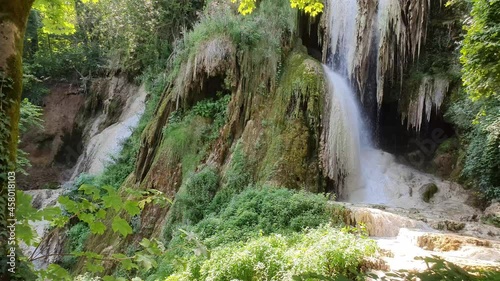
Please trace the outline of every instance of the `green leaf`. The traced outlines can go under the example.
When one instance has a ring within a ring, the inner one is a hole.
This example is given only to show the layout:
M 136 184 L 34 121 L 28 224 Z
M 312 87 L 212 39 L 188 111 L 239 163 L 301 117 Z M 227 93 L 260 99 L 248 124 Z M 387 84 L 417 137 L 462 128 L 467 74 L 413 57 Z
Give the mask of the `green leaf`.
M 92 233 L 95 234 L 99 234 L 99 235 L 103 234 L 106 229 L 106 225 L 104 223 L 100 222 L 93 222 L 88 224 Z
M 147 271 L 153 267 L 156 267 L 157 265 L 157 264 L 153 257 L 148 255 L 141 254 L 137 254 L 136 258 L 136 262 L 142 264 L 145 270 Z
M 143 239 L 140 243 L 141 246 L 149 253 L 153 255 L 162 255 L 165 250 L 163 243 L 160 242 L 155 240 L 154 242 L 153 242 L 146 238 L 143 238 Z
M 115 216 L 112 223 L 112 228 L 114 232 L 119 232 L 122 236 L 126 237 L 128 234 L 132 234 L 132 232 L 133 232 L 131 227 L 127 221 L 118 216 Z
M 100 209 L 97 213 L 96 211 L 95 217 L 99 219 L 103 219 L 105 218 L 107 213 L 106 212 L 104 209 Z
M 144 199 L 139 201 L 138 203 L 138 207 L 141 209 L 144 209 L 145 205 L 152 202 L 153 198 L 152 197 L 148 197 Z
M 102 200 L 104 204 L 104 207 L 108 208 L 112 208 L 117 212 L 122 209 L 123 205 L 122 199 L 121 198 L 119 194 L 115 191 L 113 187 L 107 186 L 106 186 L 102 188 L 106 190 L 107 190 L 108 194 L 102 197 Z
M 38 210 L 32 207 L 32 196 L 20 190 L 17 190 L 16 195 L 16 217 L 18 221 L 29 220 L 40 220 L 35 218 L 35 214 L 37 214 Z
M 112 257 L 120 262 L 123 268 L 128 271 L 139 268 L 137 264 L 132 261 L 132 258 L 127 256 L 123 254 L 113 254 Z
M 41 272 L 42 278 L 43 276 L 42 280 L 55 280 L 62 281 L 66 280 L 71 281 L 72 279 L 70 275 L 67 270 L 56 264 L 50 264 L 47 268 L 46 270 Z
M 96 259 L 98 260 L 103 259 L 103 256 L 97 253 L 89 251 L 85 251 L 87 252 L 83 252 L 83 255 L 89 259 Z
M 138 202 L 132 201 L 126 201 L 124 205 L 124 209 L 128 212 L 130 216 L 134 216 L 140 214 L 141 210 L 138 206 Z
M 58 217 L 62 215 L 62 212 L 60 208 L 58 207 L 48 207 L 44 209 L 40 211 L 39 210 L 39 215 L 45 220 L 49 221 L 53 221 L 56 217 Z
M 129 271 L 133 269 L 137 269 L 140 267 L 130 259 L 122 259 L 124 260 L 120 260 L 120 262 L 122 266 L 125 270 Z
M 126 254 L 116 253 L 118 254 L 114 254 L 113 253 L 112 258 L 117 259 L 123 259 L 130 258 L 125 255 Z
M 145 238 L 143 238 L 141 242 L 138 244 L 145 248 L 149 248 L 151 245 L 151 241 L 149 239 Z
M 76 214 L 76 213 L 80 212 L 79 205 L 68 197 L 69 196 L 60 196 L 58 200 L 61 205 L 63 205 L 66 210 L 70 213 Z
M 85 213 L 81 213 L 77 215 L 80 220 L 89 224 L 93 222 L 95 219 L 94 215 L 93 214 Z
M 17 224 L 16 227 L 16 239 L 25 243 L 28 245 L 33 245 L 35 236 L 35 232 L 34 231 L 28 223 L 24 223 L 22 224 Z
M 126 279 L 122 277 L 114 278 L 116 277 L 110 276 L 104 276 L 103 279 L 103 281 L 126 281 Z
M 69 220 L 69 217 L 65 216 L 58 216 L 60 217 L 56 217 L 51 223 L 53 226 L 60 227 L 64 227 Z
M 100 197 L 100 189 L 92 185 L 84 184 L 78 189 L 85 192 L 83 193 L 86 195 L 91 195 L 92 199 L 94 200 L 98 200 Z
M 70 255 L 77 257 L 86 256 L 85 252 L 79 251 L 74 251 L 70 253 L 72 254 Z
M 104 266 L 103 266 L 98 262 L 100 261 L 88 261 L 87 263 L 86 261 L 86 266 L 87 270 L 93 273 L 100 273 L 104 271 Z
M 80 203 L 78 203 L 80 211 L 81 210 L 88 210 L 90 212 L 94 212 L 98 207 L 95 203 L 91 202 L 84 198 L 83 198 Z

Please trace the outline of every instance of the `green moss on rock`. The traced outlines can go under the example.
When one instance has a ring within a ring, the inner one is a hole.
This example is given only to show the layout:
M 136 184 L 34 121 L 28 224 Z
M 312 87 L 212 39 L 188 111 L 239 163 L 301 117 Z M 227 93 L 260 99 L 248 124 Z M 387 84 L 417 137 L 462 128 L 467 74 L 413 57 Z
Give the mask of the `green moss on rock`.
M 433 196 L 439 191 L 437 185 L 433 183 L 428 183 L 430 184 L 425 184 L 425 185 L 421 187 L 420 191 L 421 193 L 421 197 L 424 202 L 429 203 Z
M 262 156 L 262 161 L 257 161 L 258 168 L 257 181 L 264 182 L 270 182 L 291 188 L 318 191 L 320 185 L 319 174 L 319 163 L 318 158 L 321 114 L 323 106 L 323 96 L 325 92 L 325 85 L 322 66 L 319 62 L 313 59 L 303 52 L 295 50 L 289 56 L 285 63 L 276 93 L 271 99 L 270 104 L 272 104 L 263 114 L 261 122 L 257 124 L 251 124 L 254 131 L 256 126 L 263 130 L 261 134 L 251 133 L 255 140 L 245 140 L 245 142 L 254 144 L 258 155 Z

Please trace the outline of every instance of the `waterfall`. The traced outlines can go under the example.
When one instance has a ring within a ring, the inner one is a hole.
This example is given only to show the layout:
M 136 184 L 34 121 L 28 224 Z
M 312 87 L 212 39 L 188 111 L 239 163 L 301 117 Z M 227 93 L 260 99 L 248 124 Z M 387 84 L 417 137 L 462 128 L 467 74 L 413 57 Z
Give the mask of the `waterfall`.
M 329 114 L 325 126 L 323 137 L 325 144 L 323 161 L 328 177 L 334 180 L 339 198 L 345 200 L 349 194 L 348 190 L 361 188 L 364 184 L 361 161 L 362 137 L 367 135 L 363 123 L 354 92 L 348 82 L 354 73 L 357 41 L 357 21 L 359 8 L 356 0 L 349 1 L 336 1 L 330 2 L 328 12 L 331 50 L 330 55 L 327 59 L 328 65 L 324 65 L 324 69 L 328 87 L 328 96 L 326 100 L 326 110 Z M 367 145 L 368 141 L 364 141 L 363 145 Z
M 82 173 L 87 173 L 92 175 L 96 175 L 103 172 L 105 166 L 112 162 L 112 157 L 118 155 L 122 148 L 123 142 L 130 137 L 134 128 L 138 125 L 140 117 L 143 113 L 145 109 L 145 101 L 147 93 L 143 84 L 140 88 L 132 87 L 124 109 L 119 118 L 118 122 L 109 126 L 97 134 L 97 129 L 100 125 L 107 117 L 105 112 L 95 120 L 90 131 L 90 138 L 83 153 L 80 156 L 75 166 L 71 180 L 73 180 Z
M 330 39 L 331 57 L 329 60 L 335 71 L 349 78 L 351 78 L 354 72 L 355 65 L 354 61 L 356 56 L 357 36 L 357 29 L 356 20 L 359 8 L 356 0 L 352 0 L 350 1 L 333 1 L 329 3 L 328 8 Z
M 384 95 L 384 86 L 387 81 L 400 84 L 400 95 L 408 94 L 407 90 L 403 92 L 402 84 L 405 68 L 419 57 L 421 47 L 425 41 L 431 4 L 431 0 L 331 0 L 326 2 L 325 19 L 326 26 L 324 41 L 330 43 L 324 45 L 323 54 L 323 60 L 329 62 L 335 71 L 341 74 L 351 82 L 355 90 L 363 99 L 368 89 L 367 84 L 376 80 L 376 84 L 369 94 L 373 96 L 380 111 Z M 416 127 L 423 117 L 422 113 L 409 118 L 411 126 Z M 410 105 L 409 111 L 421 112 L 413 109 L 418 105 L 418 101 L 414 105 Z
M 362 178 L 360 173 L 361 169 L 360 161 L 361 145 L 361 131 L 363 127 L 359 109 L 358 109 L 354 94 L 344 77 L 332 71 L 328 66 L 324 66 L 328 87 L 328 98 L 326 102 L 327 110 L 329 114 L 327 125 L 324 132 L 325 148 L 325 166 L 327 169 L 328 176 L 334 180 L 338 186 L 338 196 L 345 200 L 345 187 L 358 187 L 363 183 L 359 182 Z
M 339 199 L 350 202 L 382 204 L 404 206 L 425 207 L 418 196 L 413 196 L 414 190 L 417 194 L 422 185 L 437 180 L 396 162 L 394 156 L 374 148 L 370 139 L 370 132 L 363 123 L 357 93 L 362 97 L 364 87 L 369 75 L 375 76 L 378 83 L 376 92 L 372 93 L 377 96 L 377 104 L 379 109 L 382 99 L 384 78 L 387 72 L 392 72 L 396 62 L 404 62 L 408 53 L 415 58 L 419 50 L 425 23 L 425 15 L 415 12 L 419 7 L 425 12 L 427 1 L 418 0 L 422 5 L 403 5 L 397 0 L 381 0 L 377 1 L 357 0 L 335 0 L 328 3 L 326 14 L 328 26 L 327 30 L 330 43 L 328 57 L 323 58 L 327 63 L 324 68 L 328 89 L 325 105 L 327 116 L 324 121 L 323 139 L 324 143 L 323 164 L 327 176 L 334 181 Z M 369 60 L 371 45 L 375 44 L 377 60 Z M 367 71 L 369 61 L 377 64 L 374 72 Z M 403 17 L 409 14 L 412 20 L 405 26 Z M 416 13 L 420 17 L 412 17 Z M 411 34 L 416 29 L 417 34 Z M 405 43 L 406 38 L 411 41 Z M 407 48 L 400 45 L 407 44 Z
M 56 190 L 39 190 L 27 191 L 27 193 L 33 196 L 33 203 L 35 207 L 42 209 L 48 206 L 58 206 L 57 200 L 60 195 L 64 193 L 65 185 L 71 185 L 73 180 L 81 173 L 88 173 L 94 175 L 101 173 L 106 165 L 112 162 L 112 156 L 116 156 L 120 151 L 122 147 L 122 143 L 131 136 L 133 129 L 138 126 L 139 120 L 145 109 L 145 101 L 147 93 L 143 84 L 141 87 L 134 86 L 126 87 L 116 87 L 119 89 L 125 88 L 127 92 L 124 93 L 127 97 L 125 105 L 116 123 L 109 126 L 100 132 L 98 128 L 108 117 L 105 111 L 98 117 L 94 121 L 90 126 L 89 133 L 90 137 L 84 151 L 80 156 L 75 166 L 73 174 L 69 182 L 65 183 L 62 187 Z M 50 264 L 57 262 L 59 258 L 57 255 L 50 255 L 56 253 L 62 253 L 63 239 L 61 235 L 57 232 L 51 234 L 50 230 L 50 223 L 44 220 L 31 224 L 33 228 L 37 231 L 38 236 L 43 239 L 39 247 L 21 245 L 22 250 L 26 256 L 32 256 L 37 259 L 34 263 L 36 269 L 44 269 Z M 108 91 L 112 94 L 116 86 L 124 84 L 114 77 Z
M 373 76 L 377 82 L 376 89 L 371 94 L 376 97 L 378 110 L 381 106 L 385 79 L 397 72 L 401 74 L 406 63 L 417 58 L 426 33 L 426 24 L 430 4 L 428 0 L 336 0 L 327 2 L 327 42 L 331 42 L 324 51 L 326 64 L 324 70 L 328 88 L 325 104 L 326 115 L 324 119 L 322 138 L 324 146 L 322 158 L 325 174 L 334 182 L 339 200 L 357 203 L 381 204 L 406 208 L 427 209 L 432 205 L 422 200 L 425 185 L 436 184 L 440 190 L 434 202 L 446 202 L 447 206 L 442 211 L 451 210 L 458 213 L 458 209 L 462 207 L 465 197 L 456 185 L 398 163 L 393 155 L 374 148 L 369 138 L 370 134 L 362 120 L 358 96 L 363 97 L 366 82 Z M 424 78 L 418 93 L 418 99 L 409 104 L 412 109 L 404 117 L 409 120 L 409 126 L 420 127 L 422 118 L 430 118 L 432 105 L 440 106 L 448 87 L 448 81 L 438 78 Z M 431 207 L 436 211 L 443 206 L 435 206 Z M 370 53 L 372 46 L 376 51 Z

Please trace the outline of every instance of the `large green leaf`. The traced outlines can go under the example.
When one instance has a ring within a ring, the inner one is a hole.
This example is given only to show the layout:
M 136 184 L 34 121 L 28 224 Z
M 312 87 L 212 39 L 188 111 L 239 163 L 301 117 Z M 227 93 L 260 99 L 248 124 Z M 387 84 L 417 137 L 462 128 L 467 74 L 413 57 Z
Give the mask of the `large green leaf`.
M 128 234 L 132 234 L 133 231 L 131 227 L 127 221 L 122 218 L 118 216 L 115 216 L 112 223 L 112 228 L 114 232 L 118 232 L 124 237 L 128 235 Z
M 118 193 L 114 188 L 109 186 L 105 186 L 104 189 L 107 190 L 108 194 L 102 197 L 102 200 L 105 208 L 112 208 L 117 212 L 123 208 L 123 202 L 121 197 Z

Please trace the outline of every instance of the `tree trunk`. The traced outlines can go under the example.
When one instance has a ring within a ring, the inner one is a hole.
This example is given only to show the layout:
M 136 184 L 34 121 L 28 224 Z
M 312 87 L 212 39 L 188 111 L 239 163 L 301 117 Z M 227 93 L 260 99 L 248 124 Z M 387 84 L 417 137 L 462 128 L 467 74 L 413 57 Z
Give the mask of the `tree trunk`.
M 0 280 L 15 280 L 15 274 L 9 273 L 6 261 L 6 251 L 13 245 L 7 245 L 9 234 L 7 227 L 7 221 L 10 217 L 7 207 L 8 185 L 9 182 L 7 177 L 8 173 L 15 171 L 19 133 L 18 125 L 20 114 L 20 105 L 22 89 L 22 63 L 23 41 L 28 15 L 34 0 L 0 0 L 0 93 L 1 97 L 0 104 L 0 207 L 0 247 L 1 251 Z M 20 268 L 16 267 L 17 273 Z M 20 261 L 15 261 L 18 265 Z

